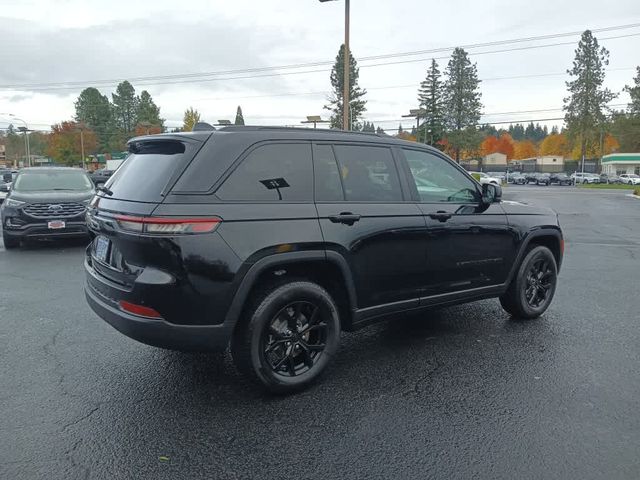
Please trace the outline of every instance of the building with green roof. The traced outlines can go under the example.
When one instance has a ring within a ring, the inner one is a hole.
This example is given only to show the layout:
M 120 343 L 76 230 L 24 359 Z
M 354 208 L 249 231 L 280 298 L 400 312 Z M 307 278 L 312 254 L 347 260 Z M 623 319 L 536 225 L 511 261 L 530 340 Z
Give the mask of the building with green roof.
M 608 174 L 631 174 L 633 173 L 640 174 L 640 153 L 616 153 L 614 154 L 605 155 L 602 159 L 602 172 Z

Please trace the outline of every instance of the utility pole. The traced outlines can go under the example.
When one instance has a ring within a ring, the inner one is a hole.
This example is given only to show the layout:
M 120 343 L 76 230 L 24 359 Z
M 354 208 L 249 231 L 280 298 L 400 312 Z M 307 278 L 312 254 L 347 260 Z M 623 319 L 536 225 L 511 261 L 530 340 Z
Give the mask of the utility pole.
M 343 130 L 350 130 L 350 117 L 349 113 L 350 109 L 350 55 L 349 38 L 350 16 L 350 0 L 345 0 L 345 37 L 344 74 L 343 113 Z
M 83 134 L 83 130 L 81 127 L 80 131 L 81 145 L 82 165 L 83 169 L 86 169 L 85 162 L 84 140 Z

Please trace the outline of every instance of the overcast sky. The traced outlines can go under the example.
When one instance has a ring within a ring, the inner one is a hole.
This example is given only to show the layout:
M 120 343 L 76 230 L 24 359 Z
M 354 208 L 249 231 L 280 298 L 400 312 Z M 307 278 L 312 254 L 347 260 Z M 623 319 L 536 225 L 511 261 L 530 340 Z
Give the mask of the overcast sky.
M 26 120 L 31 128 L 40 129 L 74 116 L 73 103 L 84 86 L 99 82 L 101 92 L 110 96 L 118 80 L 149 76 L 190 74 L 330 61 L 334 59 L 344 34 L 344 1 L 321 3 L 317 0 L 124 1 L 120 0 L 0 0 L 0 113 L 12 113 Z M 431 2 L 420 0 L 351 0 L 351 50 L 357 60 L 371 56 L 466 45 L 640 23 L 639 0 L 596 1 L 592 0 L 507 2 L 503 0 Z M 242 79 L 224 80 L 219 76 L 206 81 L 178 80 L 132 81 L 138 92 L 148 89 L 170 127 L 181 125 L 184 110 L 193 105 L 207 122 L 234 118 L 236 107 L 241 104 L 247 124 L 297 125 L 307 115 L 329 115 L 322 108 L 328 95 L 330 66 L 322 65 L 285 70 L 225 75 Z M 486 122 L 498 122 L 561 117 L 567 68 L 571 67 L 577 36 L 468 49 L 478 67 Z M 366 118 L 384 127 L 396 128 L 400 117 L 416 106 L 416 90 L 433 55 L 444 69 L 450 52 L 360 61 L 360 86 L 368 90 Z M 632 80 L 635 67 L 640 64 L 640 27 L 595 33 L 611 54 L 605 85 L 617 93 Z M 86 85 L 54 90 L 41 84 L 86 81 Z M 572 44 L 496 53 L 500 50 L 568 42 Z M 612 104 L 625 104 L 629 97 L 623 93 Z M 7 126 L 8 116 L 0 115 L 0 128 Z M 408 63 L 379 64 L 412 60 Z

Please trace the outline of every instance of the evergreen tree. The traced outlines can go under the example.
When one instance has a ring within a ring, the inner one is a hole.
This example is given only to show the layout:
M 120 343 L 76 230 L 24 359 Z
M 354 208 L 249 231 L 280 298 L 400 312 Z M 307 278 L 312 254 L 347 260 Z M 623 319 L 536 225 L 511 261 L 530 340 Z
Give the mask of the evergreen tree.
M 113 114 L 113 108 L 107 96 L 101 94 L 96 88 L 90 87 L 83 90 L 76 101 L 75 106 L 76 113 L 75 118 L 76 122 L 83 124 L 96 133 L 98 141 L 97 149 L 104 152 L 110 150 L 116 130 Z
M 403 133 L 403 128 L 401 124 L 400 123 L 398 129 L 397 133 L 399 134 Z
M 634 79 L 634 85 L 632 86 L 626 85 L 624 91 L 628 92 L 631 98 L 631 101 L 628 105 L 628 109 L 629 113 L 636 116 L 640 116 L 640 65 L 637 69 L 637 75 Z
M 586 30 L 583 34 L 576 50 L 572 69 L 566 71 L 574 78 L 566 83 L 570 95 L 564 99 L 565 120 L 570 138 L 579 143 L 580 151 L 580 157 L 584 158 L 588 147 L 599 141 L 599 137 L 606 119 L 605 113 L 607 103 L 617 96 L 603 86 L 605 75 L 605 67 L 609 62 L 609 53 L 604 47 L 600 48 L 597 40 L 592 34 L 590 30 Z
M 554 125 L 551 130 L 551 135 L 555 135 L 559 134 L 559 130 L 557 126 L 555 125 Z
M 154 102 L 150 94 L 145 90 L 143 90 L 140 95 L 137 101 L 136 124 L 146 124 L 163 127 L 164 125 L 164 119 L 160 118 L 160 109 Z
M 383 128 L 379 126 L 378 126 L 376 130 L 376 133 L 379 134 L 385 134 L 385 132 Z
M 116 123 L 122 134 L 126 136 L 132 133 L 136 124 L 139 100 L 136 96 L 134 87 L 129 82 L 125 80 L 118 85 L 116 89 L 116 93 L 112 94 L 113 109 Z
M 418 97 L 419 105 L 425 112 L 423 125 L 420 130 L 424 140 L 424 144 L 428 142 L 432 145 L 442 139 L 444 132 L 444 93 L 440 70 L 436 61 L 432 59 L 431 65 L 427 73 L 425 80 L 421 82 L 418 92 Z
M 345 47 L 343 43 L 341 46 L 334 65 L 331 72 L 330 79 L 333 91 L 328 101 L 330 102 L 324 108 L 332 112 L 331 119 L 331 128 L 342 128 L 343 124 L 344 82 L 344 65 Z M 366 110 L 366 102 L 363 98 L 367 91 L 358 87 L 359 70 L 351 52 L 349 52 L 349 99 L 350 125 L 357 126 L 362 115 Z
M 243 114 L 241 107 L 242 106 L 238 106 L 235 120 L 235 125 L 245 125 Z
M 480 120 L 482 104 L 480 100 L 479 83 L 476 64 L 472 64 L 466 51 L 461 48 L 455 48 L 446 70 L 447 79 L 444 83 L 444 102 L 446 115 L 445 121 L 449 131 L 448 140 L 455 153 L 455 158 L 459 163 L 461 150 L 476 147 L 479 142 L 476 126 Z

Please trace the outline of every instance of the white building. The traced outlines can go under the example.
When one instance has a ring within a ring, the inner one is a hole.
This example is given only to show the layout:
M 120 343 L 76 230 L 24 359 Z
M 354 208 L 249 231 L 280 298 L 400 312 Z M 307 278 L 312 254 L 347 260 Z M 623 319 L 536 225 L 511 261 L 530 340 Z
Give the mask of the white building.
M 602 158 L 602 172 L 609 174 L 622 174 L 626 173 L 629 174 L 633 173 L 640 174 L 640 153 L 618 153 L 606 155 Z
M 502 153 L 496 152 L 487 155 L 483 157 L 483 167 L 494 166 L 503 166 L 503 167 L 507 165 L 507 156 Z
M 549 155 L 545 156 L 542 156 L 527 158 L 511 162 L 515 165 L 519 165 L 524 168 L 529 169 L 535 169 L 536 171 L 551 172 L 560 172 L 564 170 L 564 157 L 560 155 Z

